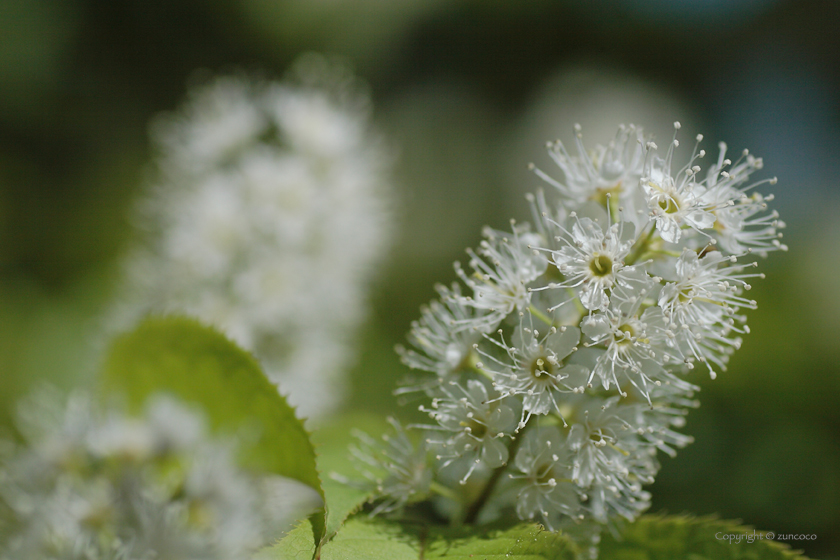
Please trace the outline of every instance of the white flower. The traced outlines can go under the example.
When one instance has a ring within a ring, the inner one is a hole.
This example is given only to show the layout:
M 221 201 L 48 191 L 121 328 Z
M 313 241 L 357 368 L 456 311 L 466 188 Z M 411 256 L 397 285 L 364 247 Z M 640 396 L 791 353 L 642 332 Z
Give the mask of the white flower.
M 525 438 L 516 456 L 515 465 L 517 473 L 509 475 L 518 481 L 521 486 L 516 498 L 516 513 L 522 519 L 534 519 L 538 516 L 551 531 L 561 514 L 565 516 L 575 516 L 580 508 L 578 491 L 571 479 L 571 456 L 565 444 L 565 439 L 556 428 L 540 428 L 521 437 Z
M 616 304 L 604 312 L 585 317 L 581 323 L 581 330 L 590 340 L 585 346 L 603 348 L 592 370 L 589 382 L 597 375 L 605 389 L 616 388 L 622 396 L 626 396 L 626 387 L 622 382 L 624 378 L 648 400 L 651 386 L 663 381 L 670 381 L 673 376 L 668 374 L 662 365 L 680 361 L 679 356 L 668 348 L 666 331 L 658 308 L 650 308 L 640 313 L 643 297 L 638 297 L 628 305 Z
M 420 321 L 414 321 L 408 339 L 416 350 L 399 346 L 397 350 L 405 364 L 412 368 L 433 372 L 442 380 L 463 369 L 473 367 L 476 356 L 472 347 L 481 337 L 481 332 L 473 329 L 462 330 L 454 327 L 476 322 L 481 315 L 480 311 L 462 305 L 459 301 L 463 298 L 459 284 L 455 284 L 451 289 L 438 285 L 437 290 L 440 295 L 440 301 L 435 301 L 422 309 Z
M 676 457 L 676 448 L 682 448 L 694 441 L 692 437 L 675 431 L 684 427 L 688 410 L 699 406 L 699 402 L 691 398 L 699 388 L 686 382 L 662 384 L 651 388 L 650 396 L 651 404 L 622 405 L 622 416 L 640 438 L 646 441 L 636 444 L 642 447 L 650 445 L 672 457 Z
M 773 200 L 773 194 L 765 196 L 757 192 L 750 192 L 763 183 L 776 184 L 776 177 L 745 185 L 752 173 L 763 168 L 763 159 L 752 156 L 746 149 L 734 164 L 726 158 L 727 147 L 725 143 L 720 142 L 718 161 L 709 168 L 705 182 L 708 187 L 707 199 L 715 205 L 715 215 L 714 234 L 725 250 L 734 254 L 741 254 L 755 250 L 764 257 L 768 251 L 779 250 L 787 250 L 787 246 L 781 243 L 782 234 L 778 231 L 786 226 L 780 219 L 777 211 L 768 211 L 767 203 Z
M 655 225 L 661 237 L 666 241 L 672 243 L 677 243 L 680 239 L 682 226 L 687 226 L 697 229 L 709 229 L 715 224 L 715 217 L 710 208 L 703 200 L 703 196 L 706 192 L 704 187 L 685 178 L 681 178 L 678 185 L 673 178 L 659 170 L 654 170 L 652 177 L 643 179 L 643 186 L 648 197 L 648 202 L 651 212 L 655 217 Z
M 787 246 L 781 243 L 779 229 L 783 229 L 785 225 L 779 218 L 778 212 L 763 213 L 766 209 L 766 203 L 771 197 L 763 197 L 757 193 L 749 197 L 744 196 L 732 205 L 721 208 L 715 211 L 716 220 L 714 226 L 716 237 L 725 250 L 734 254 L 741 254 L 756 250 L 761 256 L 766 256 L 767 251 L 778 250 L 787 250 Z
M 406 434 L 399 422 L 392 418 L 387 419 L 394 429 L 394 433 L 384 435 L 380 443 L 362 432 L 356 431 L 355 435 L 360 445 L 351 447 L 351 452 L 363 468 L 362 473 L 374 486 L 378 493 L 385 498 L 373 511 L 373 514 L 397 510 L 410 502 L 428 495 L 433 473 L 427 463 L 427 450 L 422 447 L 416 447 Z
M 607 194 L 611 194 L 618 199 L 627 187 L 633 187 L 643 172 L 645 154 L 642 145 L 642 130 L 632 125 L 620 127 L 614 140 L 607 146 L 596 146 L 594 151 L 588 152 L 583 144 L 581 126 L 575 125 L 575 134 L 576 156 L 570 156 L 560 140 L 548 143 L 548 153 L 564 173 L 564 182 L 558 182 L 540 170 L 534 169 L 540 177 L 553 186 L 563 195 L 579 205 L 591 199 L 603 202 Z
M 561 238 L 563 245 L 560 249 L 552 252 L 552 259 L 563 276 L 564 280 L 548 287 L 571 288 L 575 289 L 581 304 L 588 310 L 603 310 L 607 308 L 610 299 L 607 292 L 617 285 L 627 287 L 646 281 L 645 273 L 639 274 L 639 268 L 632 266 L 625 266 L 624 260 L 628 255 L 635 241 L 634 227 L 631 223 L 623 222 L 610 225 L 604 231 L 599 224 L 588 218 L 582 218 L 572 215 L 572 231 Z
M 505 465 L 508 460 L 508 451 L 506 442 L 516 425 L 514 411 L 508 406 L 491 399 L 484 384 L 477 380 L 468 380 L 466 389 L 453 382 L 450 387 L 441 387 L 442 396 L 433 400 L 431 409 L 422 409 L 438 422 L 438 426 L 427 426 L 428 429 L 441 431 L 443 435 L 442 440 L 432 434 L 427 441 L 437 453 L 437 458 L 444 460 L 442 467 L 453 463 L 455 459 L 465 458 L 468 462 L 467 472 L 461 480 L 461 484 L 465 484 L 478 464 L 482 463 L 491 468 L 495 468 Z
M 515 330 L 511 346 L 506 345 L 504 339 L 498 343 L 505 351 L 509 360 L 502 362 L 485 353 L 487 358 L 501 367 L 499 371 L 494 371 L 492 366 L 487 370 L 493 372 L 493 386 L 504 395 L 522 399 L 522 417 L 518 426 L 523 429 L 532 414 L 543 415 L 555 410 L 562 418 L 562 414 L 558 402 L 561 393 L 567 393 L 576 390 L 577 386 L 571 387 L 567 381 L 571 377 L 578 381 L 587 375 L 589 370 L 579 365 L 569 365 L 564 362 L 570 354 L 575 351 L 580 340 L 580 330 L 574 327 L 548 328 L 543 337 L 533 326 L 529 327 L 521 325 Z
M 229 443 L 208 438 L 202 418 L 168 397 L 151 400 L 143 417 L 127 417 L 114 410 L 99 410 L 86 394 L 74 394 L 65 406 L 56 400 L 58 396 L 46 394 L 23 402 L 20 422 L 27 441 L 0 464 L 0 499 L 12 513 L 10 523 L 0 528 L 0 556 L 11 559 L 46 558 L 138 558 L 197 557 L 210 559 L 243 560 L 264 544 L 279 520 L 270 515 L 262 500 L 259 481 L 241 471 L 233 462 L 234 450 Z M 50 419 L 33 424 L 26 419 L 47 407 L 51 409 Z
M 486 228 L 484 232 L 485 239 L 481 242 L 478 254 L 468 248 L 470 258 L 469 265 L 475 272 L 469 277 L 457 262 L 455 266 L 456 272 L 461 280 L 473 291 L 473 295 L 460 297 L 458 301 L 464 305 L 483 312 L 470 319 L 456 322 L 456 326 L 460 329 L 470 328 L 484 332 L 494 329 L 500 321 L 515 309 L 520 311 L 528 307 L 530 300 L 528 284 L 540 276 L 547 268 L 547 260 L 540 252 L 528 249 L 531 245 L 540 243 L 539 237 L 513 225 L 512 239 L 502 232 Z
M 672 174 L 672 161 L 674 149 L 680 145 L 675 133 L 680 127 L 680 122 L 674 122 L 675 134 L 664 159 L 654 156 L 648 158 L 645 168 L 645 175 L 639 180 L 646 195 L 651 214 L 655 219 L 655 226 L 663 240 L 675 244 L 680 240 L 682 227 L 689 227 L 697 230 L 710 229 L 716 220 L 711 210 L 715 207 L 704 197 L 707 187 L 695 181 L 695 175 L 700 171 L 700 167 L 693 165 L 696 159 L 703 156 L 705 152 L 695 153 L 687 165 L 675 174 Z M 656 145 L 649 141 L 645 146 L 650 150 L 656 150 Z M 703 136 L 697 136 L 698 144 Z
M 387 204 L 390 157 L 370 125 L 368 97 L 344 67 L 314 56 L 300 60 L 292 78 L 278 84 L 233 77 L 221 78 L 195 91 L 181 112 L 158 122 L 155 136 L 159 173 L 141 208 L 146 237 L 126 261 L 127 272 L 114 323 L 122 330 L 150 311 L 187 313 L 218 327 L 260 359 L 269 375 L 306 417 L 321 417 L 332 411 L 342 398 L 345 374 L 354 362 L 353 335 L 364 317 L 367 287 L 375 266 L 389 245 Z
M 753 157 L 746 149 L 735 163 L 725 157 L 728 146 L 721 142 L 718 162 L 709 168 L 706 178 L 698 182 L 697 177 L 702 168 L 694 163 L 705 155 L 705 151 L 695 149 L 690 161 L 676 175 L 671 171 L 674 148 L 680 145 L 675 136 L 664 159 L 654 156 L 650 157 L 645 168 L 645 176 L 640 179 L 651 213 L 655 218 L 656 227 L 664 241 L 677 243 L 686 227 L 700 232 L 713 243 L 720 241 L 726 244 L 726 250 L 737 254 L 755 249 L 761 252 L 787 248 L 780 242 L 781 234 L 777 231 L 785 227 L 775 212 L 766 213 L 766 201 L 773 201 L 773 196 L 764 197 L 758 193 L 746 194 L 763 183 L 776 184 L 775 178 L 745 185 L 752 173 L 763 168 L 763 160 Z M 646 146 L 653 151 L 657 147 L 650 141 Z M 698 145 L 703 135 L 697 135 Z M 675 129 L 679 129 L 679 123 L 675 123 Z
M 574 425 L 569 433 L 567 445 L 573 453 L 571 478 L 586 493 L 588 500 L 587 504 L 594 518 L 602 523 L 608 521 L 611 514 L 616 513 L 632 521 L 638 514 L 649 506 L 650 494 L 642 490 L 642 483 L 651 483 L 658 468 L 655 458 L 655 450 L 639 446 L 640 441 L 633 428 L 622 416 L 624 408 L 617 405 L 617 396 L 602 402 L 599 398 L 583 408 L 582 421 Z
M 712 363 L 725 370 L 725 362 L 729 354 L 740 346 L 741 338 L 731 334 L 748 332 L 748 327 L 739 328 L 737 323 L 743 323 L 746 319 L 737 312 L 741 307 L 754 308 L 757 302 L 741 297 L 742 290 L 751 288 L 745 279 L 764 276 L 756 273 L 745 274 L 742 270 L 756 266 L 754 262 L 738 265 L 736 255 L 727 256 L 717 251 L 710 251 L 701 257 L 694 251 L 685 251 L 676 262 L 676 281 L 667 283 L 660 292 L 658 304 L 664 316 L 670 323 L 673 338 L 681 345 L 683 353 L 708 365 L 712 377 L 716 376 Z

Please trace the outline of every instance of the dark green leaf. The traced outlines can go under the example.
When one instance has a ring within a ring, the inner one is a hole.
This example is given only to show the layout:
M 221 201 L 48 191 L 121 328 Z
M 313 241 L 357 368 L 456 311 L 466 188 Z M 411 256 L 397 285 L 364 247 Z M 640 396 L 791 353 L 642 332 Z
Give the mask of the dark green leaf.
M 606 531 L 602 541 L 600 559 L 605 560 L 668 560 L 679 559 L 702 560 L 772 560 L 805 559 L 805 557 L 791 550 L 787 546 L 763 537 L 768 533 L 726 521 L 710 518 L 696 518 L 688 516 L 667 516 L 644 516 L 632 524 L 628 524 L 623 531 L 621 540 L 614 539 Z M 733 539 L 727 539 L 727 535 L 733 535 Z M 738 536 L 742 537 L 740 542 L 736 542 Z

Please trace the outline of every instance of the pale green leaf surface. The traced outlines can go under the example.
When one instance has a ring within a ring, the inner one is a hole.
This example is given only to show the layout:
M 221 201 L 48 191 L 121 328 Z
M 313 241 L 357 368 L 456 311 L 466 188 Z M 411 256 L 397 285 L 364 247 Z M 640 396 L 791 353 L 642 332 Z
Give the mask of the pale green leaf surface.
M 107 353 L 102 379 L 105 395 L 120 395 L 132 409 L 139 409 L 150 395 L 164 391 L 202 407 L 213 429 L 222 433 L 254 435 L 242 448 L 242 462 L 253 468 L 295 479 L 314 488 L 323 496 L 317 469 L 314 450 L 304 426 L 292 409 L 265 376 L 256 360 L 217 331 L 192 319 L 181 317 L 152 317 L 142 322 L 135 330 L 116 339 Z
M 280 559 L 289 560 L 312 560 L 316 549 L 316 539 L 320 539 L 320 535 L 316 536 L 317 531 L 313 526 L 309 519 L 304 519 L 300 524 L 287 534 L 278 542 L 274 545 L 263 549 L 254 556 L 252 560 L 276 560 Z
M 331 479 L 325 474 L 323 485 L 323 490 L 325 498 L 325 524 L 324 539 L 330 539 L 334 537 L 348 517 L 354 513 L 365 503 L 372 498 L 372 491 L 361 490 Z
M 362 516 L 348 520 L 332 541 L 325 543 L 321 551 L 321 560 L 345 560 L 361 558 L 372 560 L 417 560 L 419 556 L 419 542 L 416 534 L 406 530 L 397 523 Z
M 457 529 L 437 527 L 430 528 L 358 515 L 350 518 L 332 541 L 324 544 L 321 550 L 320 560 L 433 560 L 438 559 L 461 560 L 570 560 L 578 557 L 579 551 L 563 534 L 546 532 L 536 525 L 525 524 L 506 529 L 461 527 Z M 600 560 L 806 560 L 804 556 L 777 542 L 765 540 L 729 544 L 715 535 L 753 533 L 753 529 L 731 522 L 708 518 L 646 516 L 626 526 L 619 541 L 605 532 L 600 551 Z M 316 550 L 313 526 L 307 521 L 275 546 L 265 550 L 258 556 L 258 560 L 312 560 Z
M 805 560 L 804 556 L 775 541 L 755 538 L 752 543 L 744 541 L 730 543 L 720 537 L 727 534 L 740 535 L 765 533 L 730 521 L 724 521 L 712 518 L 696 518 L 688 516 L 667 517 L 651 515 L 644 516 L 632 524 L 628 524 L 623 531 L 621 540 L 614 539 L 606 531 L 601 544 L 600 559 L 605 560 L 672 560 L 677 559 L 700 560 Z
M 523 525 L 506 529 L 466 527 L 455 529 L 436 527 L 432 528 L 358 515 L 349 519 L 331 542 L 324 543 L 320 552 L 320 560 L 433 560 L 438 559 L 461 560 L 572 560 L 577 558 L 577 549 L 563 534 L 547 532 L 534 525 Z M 276 545 L 263 551 L 256 557 L 260 560 L 294 560 L 315 554 L 315 543 L 306 539 L 314 533 L 308 520 Z
M 427 539 L 426 549 L 423 558 L 444 558 L 454 560 L 467 559 L 506 560 L 570 560 L 578 558 L 579 554 L 576 546 L 564 534 L 549 532 L 534 524 L 522 524 L 512 528 L 502 529 L 475 528 L 445 529 L 430 533 Z

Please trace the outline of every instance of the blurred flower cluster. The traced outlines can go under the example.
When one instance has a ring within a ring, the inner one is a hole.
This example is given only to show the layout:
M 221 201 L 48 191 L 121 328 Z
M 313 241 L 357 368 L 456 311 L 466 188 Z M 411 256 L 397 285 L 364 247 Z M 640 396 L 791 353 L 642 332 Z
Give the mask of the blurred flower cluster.
M 573 156 L 560 141 L 548 144 L 549 153 L 564 175 L 561 181 L 538 169 L 534 171 L 555 190 L 556 204 L 542 192 L 529 196 L 535 225 L 511 223 L 511 232 L 486 229 L 478 250 L 469 250 L 468 269 L 454 265 L 461 283 L 437 287 L 441 298 L 425 308 L 409 333 L 410 348 L 397 348 L 407 366 L 433 375 L 418 375 L 399 392 L 425 394 L 432 402 L 420 407 L 434 423 L 411 426 L 425 434 L 417 448 L 401 427 L 382 444 L 364 437 L 354 452 L 383 498 L 377 511 L 386 511 L 432 497 L 442 515 L 469 523 L 488 521 L 511 509 L 522 519 L 537 519 L 548 527 L 577 533 L 595 551 L 601 527 L 624 519 L 632 521 L 651 504 L 643 485 L 652 483 L 659 468 L 657 450 L 672 455 L 692 439 L 678 432 L 698 390 L 685 376 L 698 365 L 715 378 L 748 330 L 744 312 L 757 304 L 745 296 L 756 273 L 756 257 L 787 248 L 780 241 L 783 224 L 756 187 L 776 180 L 751 181 L 751 175 L 762 168 L 762 160 L 744 151 L 732 162 L 723 143 L 716 158 L 703 174 L 701 135 L 685 165 L 674 164 L 678 123 L 664 156 L 638 126 L 622 126 L 612 142 L 587 152 L 577 126 Z
M 20 445 L 5 441 L 0 452 L 0 533 L 0 559 L 77 559 L 81 560 L 169 558 L 244 559 L 270 538 L 277 522 L 264 499 L 268 481 L 255 479 L 235 466 L 231 442 L 209 439 L 201 416 L 170 398 L 150 400 L 142 417 L 135 418 L 94 406 L 89 396 L 76 392 L 64 406 L 56 395 L 44 392 L 20 404 L 19 430 L 26 442 Z
M 313 54 L 300 58 L 285 81 L 278 83 L 239 77 L 223 77 L 195 91 L 181 113 L 158 121 L 154 136 L 159 157 L 155 183 L 140 209 L 140 224 L 147 234 L 143 244 L 126 259 L 126 278 L 112 322 L 117 329 L 129 328 L 146 312 L 175 312 L 189 314 L 216 326 L 258 357 L 269 375 L 306 417 L 322 417 L 335 409 L 343 395 L 344 375 L 352 365 L 354 334 L 365 315 L 367 286 L 389 243 L 388 178 L 391 157 L 378 135 L 371 129 L 369 99 L 364 88 L 344 65 Z

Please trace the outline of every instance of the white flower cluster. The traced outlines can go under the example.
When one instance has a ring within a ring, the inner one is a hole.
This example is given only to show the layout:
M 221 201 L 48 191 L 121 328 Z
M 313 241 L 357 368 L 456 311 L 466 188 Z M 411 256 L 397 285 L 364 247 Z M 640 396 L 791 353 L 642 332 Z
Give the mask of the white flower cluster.
M 160 121 L 155 134 L 159 170 L 154 188 L 142 207 L 142 226 L 149 230 L 145 246 L 129 256 L 126 281 L 114 321 L 120 329 L 132 326 L 139 317 L 149 312 L 184 312 L 218 327 L 260 359 L 268 374 L 307 418 L 331 412 L 342 398 L 344 373 L 352 366 L 354 334 L 365 315 L 367 287 L 376 264 L 388 247 L 390 221 L 387 210 L 390 155 L 371 127 L 369 100 L 364 90 L 345 67 L 312 54 L 301 59 L 286 82 L 276 83 L 233 77 L 220 78 L 195 92 L 180 114 Z
M 486 520 L 510 508 L 522 519 L 538 519 L 548 527 L 578 531 L 597 544 L 599 527 L 621 518 L 633 520 L 650 505 L 650 495 L 643 488 L 658 472 L 657 450 L 672 455 L 692 439 L 677 432 L 697 390 L 684 376 L 698 365 L 715 377 L 748 330 L 742 310 L 756 307 L 747 297 L 756 256 L 787 247 L 780 242 L 782 223 L 754 187 L 775 181 L 750 182 L 750 175 L 763 164 L 745 150 L 735 162 L 728 160 L 724 143 L 716 162 L 701 176 L 701 135 L 686 165 L 677 168 L 673 162 L 677 132 L 662 158 L 655 145 L 633 125 L 620 128 L 613 142 L 586 152 L 576 126 L 577 155 L 571 156 L 560 141 L 549 144 L 549 153 L 565 175 L 562 182 L 537 169 L 537 174 L 556 189 L 560 202 L 554 206 L 542 193 L 530 197 L 536 228 L 513 223 L 510 233 L 487 229 L 479 249 L 469 252 L 469 271 L 455 264 L 462 284 L 439 288 L 440 299 L 422 310 L 408 337 L 412 348 L 397 348 L 407 366 L 434 374 L 404 390 L 422 389 L 431 399 L 431 405 L 421 407 L 434 421 L 423 440 L 434 481 L 418 487 L 393 487 L 407 495 L 386 497 L 397 506 L 438 493 L 437 501 L 467 522 Z
M 5 444 L 0 455 L 0 558 L 7 560 L 25 559 L 136 560 L 163 558 L 245 560 L 271 536 L 275 520 L 263 502 L 264 484 L 241 471 L 233 461 L 233 448 L 228 443 L 208 438 L 202 418 L 172 399 L 160 398 L 150 401 L 143 417 L 134 418 L 93 406 L 89 397 L 75 393 L 63 407 L 54 395 L 43 395 L 22 404 L 20 430 L 26 445 Z

